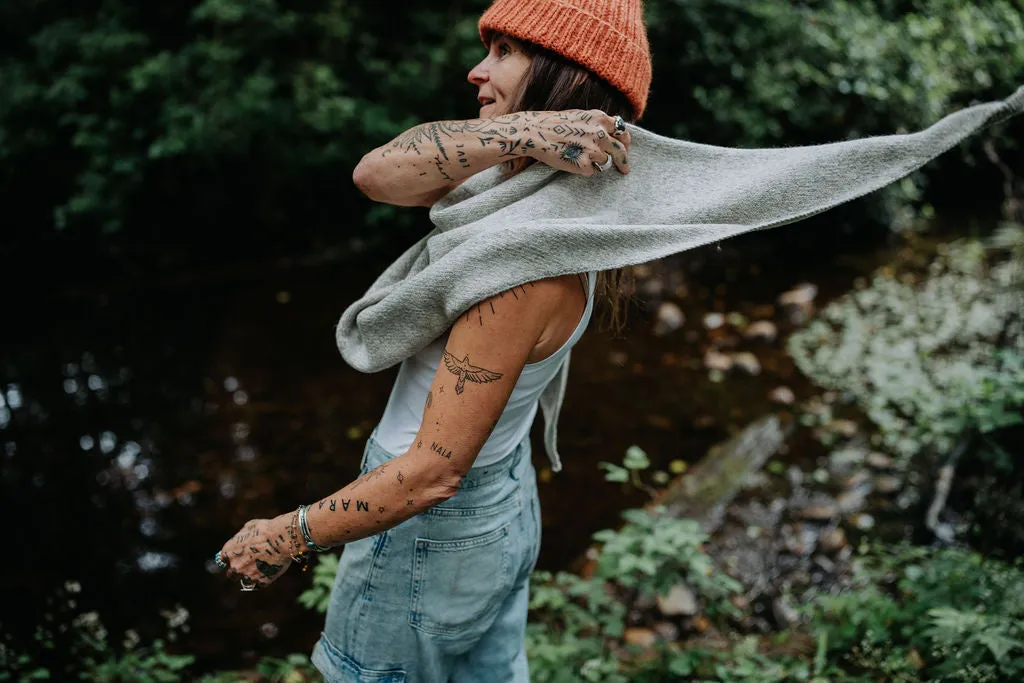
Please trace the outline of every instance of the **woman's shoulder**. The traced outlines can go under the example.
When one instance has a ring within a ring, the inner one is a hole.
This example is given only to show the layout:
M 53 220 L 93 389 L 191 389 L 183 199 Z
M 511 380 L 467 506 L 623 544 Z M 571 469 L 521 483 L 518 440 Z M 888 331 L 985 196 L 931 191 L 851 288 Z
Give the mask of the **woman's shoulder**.
M 472 324 L 483 327 L 489 319 L 509 320 L 514 319 L 521 323 L 531 321 L 547 328 L 549 321 L 566 317 L 578 319 L 580 311 L 586 306 L 590 288 L 586 273 L 556 276 L 529 281 L 477 302 L 466 311 L 455 324 Z

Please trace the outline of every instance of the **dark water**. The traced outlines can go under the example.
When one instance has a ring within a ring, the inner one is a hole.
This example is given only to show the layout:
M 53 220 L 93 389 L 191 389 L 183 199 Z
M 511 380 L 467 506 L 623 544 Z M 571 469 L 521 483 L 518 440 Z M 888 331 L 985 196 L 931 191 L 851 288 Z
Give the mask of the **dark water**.
M 157 633 L 163 621 L 157 612 L 180 604 L 189 610 L 191 629 L 181 648 L 198 656 L 203 667 L 241 667 L 263 655 L 310 650 L 322 619 L 295 604 L 310 577 L 292 570 L 268 591 L 244 594 L 216 572 L 210 557 L 250 517 L 272 517 L 341 487 L 356 473 L 364 440 L 383 410 L 395 371 L 366 376 L 346 367 L 334 347 L 333 327 L 342 309 L 368 286 L 383 264 L 351 261 L 310 267 L 273 269 L 245 268 L 230 273 L 38 292 L 28 282 L 13 282 L 12 303 L 4 312 L 0 366 L 0 453 L 3 511 L 16 547 L 5 555 L 0 592 L 2 629 L 24 638 L 45 611 L 45 597 L 69 578 L 82 582 L 80 609 L 98 609 L 113 634 L 129 627 Z M 780 383 L 807 392 L 779 344 L 755 347 L 765 373 L 712 383 L 700 360 L 709 342 L 700 318 L 708 311 L 740 311 L 753 319 L 783 291 L 805 280 L 819 285 L 819 302 L 844 291 L 874 263 L 885 236 L 839 232 L 823 236 L 821 222 L 749 237 L 670 260 L 671 270 L 683 273 L 688 294 L 677 300 L 688 317 L 683 328 L 661 338 L 651 334 L 652 310 L 635 308 L 626 336 L 616 339 L 593 326 L 574 351 L 569 389 L 559 428 L 565 471 L 550 477 L 541 448 L 535 448 L 545 520 L 540 568 L 567 569 L 587 545 L 592 531 L 616 525 L 620 510 L 644 503 L 645 496 L 604 482 L 598 461 L 620 461 L 626 447 L 640 445 L 658 466 L 677 458 L 695 462 L 711 444 L 774 408 L 766 394 Z

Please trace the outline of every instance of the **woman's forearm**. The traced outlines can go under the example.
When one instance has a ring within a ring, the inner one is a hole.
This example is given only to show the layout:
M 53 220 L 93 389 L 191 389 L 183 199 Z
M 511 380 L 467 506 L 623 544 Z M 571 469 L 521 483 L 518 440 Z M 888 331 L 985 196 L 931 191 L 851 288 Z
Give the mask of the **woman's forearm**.
M 310 506 L 307 511 L 308 526 L 314 543 L 323 546 L 335 546 L 351 542 L 385 531 L 451 497 L 457 490 L 458 476 L 436 463 L 429 463 L 423 458 L 405 454 L 389 461 L 370 471 L 350 484 Z
M 417 199 L 435 192 L 502 162 L 529 155 L 536 143 L 531 136 L 530 123 L 537 114 L 533 112 L 521 112 L 493 118 L 432 122 L 415 126 L 388 143 L 366 154 L 353 172 L 353 181 L 372 200 L 398 204 L 414 203 Z

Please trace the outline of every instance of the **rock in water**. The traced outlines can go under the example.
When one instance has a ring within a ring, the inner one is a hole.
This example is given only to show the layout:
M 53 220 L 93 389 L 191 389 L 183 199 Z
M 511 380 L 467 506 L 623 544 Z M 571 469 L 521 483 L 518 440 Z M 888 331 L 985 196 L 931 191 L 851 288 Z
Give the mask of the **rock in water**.
M 796 397 L 793 391 L 789 387 L 782 385 L 772 390 L 768 396 L 771 401 L 783 405 L 791 405 L 796 402 Z
M 682 327 L 685 321 L 685 317 L 679 306 L 672 302 L 663 302 L 659 307 L 657 311 L 656 320 L 653 332 L 657 336 L 663 336 L 675 331 Z
M 692 616 L 698 613 L 698 607 L 696 599 L 692 591 L 684 584 L 676 584 L 671 589 L 667 596 L 663 596 L 659 595 L 657 599 L 658 608 L 663 615 L 668 616 L 675 616 L 679 615 Z
M 743 332 L 743 336 L 748 339 L 755 340 L 760 340 L 769 343 L 773 342 L 777 338 L 778 332 L 776 325 L 773 322 L 765 320 L 752 322 Z
M 733 362 L 730 356 L 714 349 L 709 349 L 704 356 L 704 364 L 707 369 L 725 372 L 731 369 Z
M 732 360 L 734 366 L 739 368 L 751 375 L 759 375 L 761 372 L 761 365 L 758 359 L 753 353 L 747 352 L 741 352 L 733 355 Z
M 840 527 L 825 531 L 820 536 L 819 541 L 820 547 L 827 552 L 836 552 L 847 546 L 847 541 L 845 531 Z
M 664 505 L 668 517 L 693 519 L 699 522 L 706 533 L 712 533 L 721 523 L 725 508 L 740 490 L 751 472 L 759 471 L 767 460 L 778 451 L 787 434 L 777 416 L 771 415 L 756 421 L 729 440 L 713 447 L 703 459 L 683 476 L 676 479 L 652 501 L 652 505 Z
M 793 289 L 783 293 L 778 298 L 778 303 L 783 306 L 800 306 L 813 303 L 818 293 L 818 287 L 810 283 L 804 283 L 797 286 Z
M 624 630 L 623 639 L 627 644 L 634 645 L 646 649 L 653 648 L 657 641 L 657 635 L 653 630 L 644 628 L 628 628 Z

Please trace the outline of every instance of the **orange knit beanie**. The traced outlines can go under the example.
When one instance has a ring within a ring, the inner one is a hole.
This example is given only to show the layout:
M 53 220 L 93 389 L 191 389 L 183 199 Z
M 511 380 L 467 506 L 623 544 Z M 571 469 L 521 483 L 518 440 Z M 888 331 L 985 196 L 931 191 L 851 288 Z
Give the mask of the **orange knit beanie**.
M 635 118 L 639 119 L 645 109 L 652 76 L 651 56 L 644 23 L 641 0 L 495 0 L 478 21 L 480 34 L 486 45 L 491 33 L 501 33 L 536 44 L 553 51 L 589 69 L 623 93 L 633 105 Z

